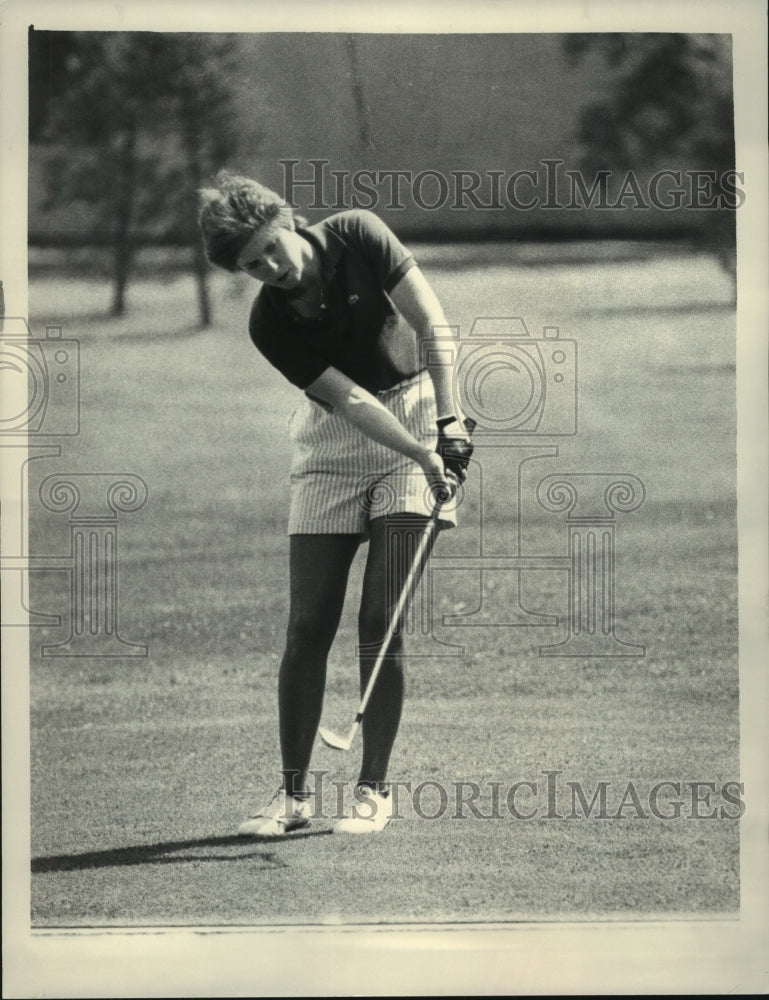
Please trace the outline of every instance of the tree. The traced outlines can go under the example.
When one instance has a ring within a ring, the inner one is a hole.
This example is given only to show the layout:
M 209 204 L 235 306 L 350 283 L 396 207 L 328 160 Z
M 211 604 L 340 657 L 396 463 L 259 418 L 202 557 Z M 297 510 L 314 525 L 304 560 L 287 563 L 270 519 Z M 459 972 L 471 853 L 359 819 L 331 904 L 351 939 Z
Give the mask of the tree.
M 660 169 L 676 157 L 691 168 L 715 171 L 719 179 L 735 166 L 731 47 L 730 36 L 709 34 L 615 34 L 567 35 L 565 50 L 575 62 L 596 53 L 613 76 L 609 96 L 586 107 L 581 117 L 578 135 L 584 149 L 583 167 L 591 173 L 599 169 Z M 717 252 L 722 263 L 731 271 L 734 263 L 735 227 L 734 210 L 725 207 L 712 211 L 712 216 L 698 234 L 700 242 Z
M 28 33 L 29 117 L 29 143 L 39 142 L 43 137 L 53 96 L 62 90 L 68 59 L 74 54 L 77 47 L 77 32 L 65 31 L 40 31 L 30 26 Z
M 178 182 L 175 186 L 174 215 L 184 239 L 192 248 L 192 268 L 196 279 L 201 326 L 211 325 L 211 308 L 208 287 L 209 267 L 197 226 L 197 193 L 206 178 L 234 153 L 236 132 L 231 94 L 228 83 L 238 55 L 233 41 L 225 36 L 201 36 L 180 34 L 166 37 L 158 70 L 169 85 L 171 110 L 178 127 L 177 137 L 182 157 L 180 166 L 173 176 Z
M 122 315 L 126 307 L 126 291 L 137 250 L 148 243 L 172 240 L 191 247 L 193 270 L 197 278 L 200 325 L 208 326 L 212 319 L 207 284 L 208 271 L 196 225 L 196 192 L 202 181 L 232 154 L 235 144 L 229 77 L 238 54 L 230 36 L 146 33 L 108 32 L 104 33 L 75 33 L 74 46 L 67 60 L 62 94 L 51 101 L 47 136 L 57 147 L 50 161 L 50 200 L 82 203 L 91 217 L 83 237 L 112 247 L 112 315 Z

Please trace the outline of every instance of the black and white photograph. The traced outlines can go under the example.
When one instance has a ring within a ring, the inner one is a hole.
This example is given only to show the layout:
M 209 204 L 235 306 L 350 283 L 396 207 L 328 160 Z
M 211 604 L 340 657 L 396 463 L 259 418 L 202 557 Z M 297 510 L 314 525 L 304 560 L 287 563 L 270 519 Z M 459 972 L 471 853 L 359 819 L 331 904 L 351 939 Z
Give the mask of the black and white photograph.
M 363 4 L 42 3 L 7 0 L 0 8 L 2 170 L 0 264 L 2 522 L 4 997 L 549 995 L 759 993 L 768 990 L 767 630 L 769 579 L 767 484 L 768 199 L 765 4 L 595 3 Z

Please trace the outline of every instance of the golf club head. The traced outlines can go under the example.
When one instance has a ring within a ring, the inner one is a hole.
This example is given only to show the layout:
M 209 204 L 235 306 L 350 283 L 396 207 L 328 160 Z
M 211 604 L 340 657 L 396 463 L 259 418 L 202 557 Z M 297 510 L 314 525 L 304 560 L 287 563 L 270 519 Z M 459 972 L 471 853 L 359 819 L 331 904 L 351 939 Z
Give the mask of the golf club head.
M 328 746 L 332 748 L 344 751 L 349 751 L 352 740 L 343 738 L 333 733 L 329 730 L 323 727 L 319 727 L 319 734 L 323 742 Z

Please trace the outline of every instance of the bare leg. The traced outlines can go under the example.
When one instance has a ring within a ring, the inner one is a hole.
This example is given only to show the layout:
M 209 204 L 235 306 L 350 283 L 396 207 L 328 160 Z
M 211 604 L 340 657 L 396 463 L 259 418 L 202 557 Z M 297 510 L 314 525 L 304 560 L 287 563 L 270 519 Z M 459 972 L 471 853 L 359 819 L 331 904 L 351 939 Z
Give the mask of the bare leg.
M 355 535 L 292 535 L 290 539 L 290 603 L 286 647 L 279 673 L 279 700 L 280 736 L 285 790 L 290 794 L 301 794 L 306 788 L 306 778 L 323 703 L 327 658 L 337 630 L 343 607 L 350 566 L 359 545 L 359 537 Z
M 391 518 L 383 517 L 372 521 L 368 555 L 364 577 L 359 623 L 361 692 L 365 689 L 411 564 L 418 540 L 427 521 L 423 515 L 400 515 Z M 376 790 L 384 789 L 390 755 L 400 720 L 404 694 L 404 646 L 402 633 L 398 630 L 391 641 L 362 723 L 363 749 L 359 783 L 369 785 Z

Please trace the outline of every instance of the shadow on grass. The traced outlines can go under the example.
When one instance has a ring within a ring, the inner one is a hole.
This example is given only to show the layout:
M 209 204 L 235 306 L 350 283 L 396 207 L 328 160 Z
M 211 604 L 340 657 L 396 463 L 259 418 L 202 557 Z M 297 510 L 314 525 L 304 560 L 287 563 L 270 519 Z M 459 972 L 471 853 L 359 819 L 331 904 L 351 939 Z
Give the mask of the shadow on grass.
M 138 331 L 134 330 L 115 333 L 112 338 L 114 341 L 133 342 L 156 341 L 161 338 L 165 340 L 184 340 L 212 332 L 213 326 L 205 327 L 199 324 L 192 323 L 187 325 L 163 330 L 151 329 Z
M 665 315 L 712 313 L 733 313 L 736 305 L 736 300 L 727 300 L 712 302 L 699 302 L 693 301 L 667 304 L 663 303 L 644 303 L 611 306 L 603 305 L 595 307 L 581 307 L 573 309 L 574 315 L 626 316 Z
M 219 854 L 203 853 L 186 853 L 181 856 L 169 856 L 175 852 L 206 848 L 276 844 L 278 839 L 283 843 L 319 836 L 331 835 L 332 830 L 326 829 L 294 833 L 286 837 L 278 838 L 253 836 L 245 837 L 236 835 L 192 840 L 164 842 L 80 853 L 37 857 L 32 859 L 31 870 L 34 874 L 153 864 L 175 864 L 206 861 L 240 861 L 246 859 L 257 858 L 275 867 L 286 867 L 283 861 L 272 851 L 253 850 L 245 852 Z
M 163 340 L 178 341 L 187 340 L 210 332 L 214 326 L 205 327 L 197 322 L 182 323 L 176 326 L 163 325 L 162 319 L 156 315 L 147 320 L 136 314 L 132 314 L 116 318 L 104 310 L 82 311 L 74 315 L 37 316 L 29 323 L 33 333 L 51 326 L 61 326 L 66 336 L 75 336 L 80 343 L 108 339 L 112 342 L 140 342 Z

